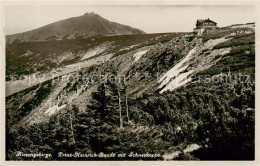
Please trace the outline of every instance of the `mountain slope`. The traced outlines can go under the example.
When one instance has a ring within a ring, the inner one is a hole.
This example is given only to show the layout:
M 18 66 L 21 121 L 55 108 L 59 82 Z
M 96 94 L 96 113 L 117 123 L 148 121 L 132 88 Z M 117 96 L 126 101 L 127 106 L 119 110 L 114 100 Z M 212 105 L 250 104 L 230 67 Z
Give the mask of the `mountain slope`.
M 168 160 L 254 160 L 254 137 L 255 87 L 255 37 L 254 28 L 221 28 L 206 32 L 201 36 L 194 36 L 190 34 L 180 34 L 171 36 L 171 39 L 148 44 L 142 44 L 135 48 L 132 44 L 119 48 L 126 50 L 131 47 L 127 52 L 120 52 L 117 48 L 113 54 L 119 53 L 103 63 L 98 63 L 42 83 L 6 97 L 7 138 L 7 152 L 9 160 L 25 160 L 23 156 L 15 156 L 16 151 L 26 150 L 27 153 L 34 153 L 40 151 L 53 154 L 51 158 L 42 160 L 58 160 L 62 159 L 75 160 L 98 160 L 102 158 L 76 158 L 55 157 L 58 152 L 69 153 L 79 152 L 84 153 L 127 153 L 126 157 L 118 158 L 109 157 L 104 160 Z M 129 157 L 130 153 L 139 154 L 159 154 L 159 156 L 152 158 L 135 155 L 135 157 Z M 155 39 L 161 36 L 154 36 Z
M 39 83 L 40 82 L 34 81 L 35 77 L 45 77 L 44 81 L 48 79 L 47 77 L 63 75 L 70 72 L 78 70 L 79 66 L 82 68 L 103 62 L 110 59 L 112 56 L 116 56 L 130 52 L 133 50 L 158 43 L 168 41 L 177 36 L 182 36 L 184 33 L 169 33 L 165 34 L 144 34 L 130 35 L 108 36 L 98 36 L 85 39 L 76 39 L 56 41 L 28 42 L 6 44 L 6 94 L 7 96 L 13 93 L 30 87 Z M 24 81 L 19 81 L 20 78 Z M 28 83 L 29 80 L 32 83 Z
M 8 35 L 6 38 L 7 43 L 11 43 L 16 41 L 19 42 L 42 41 L 51 40 L 74 39 L 77 38 L 84 38 L 101 35 L 102 36 L 122 35 L 133 34 L 143 34 L 144 32 L 138 29 L 128 26 L 109 21 L 103 18 L 97 14 L 91 13 L 86 13 L 84 15 L 63 20 L 41 27 L 37 29 L 22 33 L 12 35 Z

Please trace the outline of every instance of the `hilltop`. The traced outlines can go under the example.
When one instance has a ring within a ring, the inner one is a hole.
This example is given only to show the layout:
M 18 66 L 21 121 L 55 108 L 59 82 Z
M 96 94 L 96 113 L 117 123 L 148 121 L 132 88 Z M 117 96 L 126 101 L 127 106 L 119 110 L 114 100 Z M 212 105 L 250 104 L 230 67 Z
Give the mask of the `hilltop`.
M 63 20 L 41 27 L 37 29 L 22 33 L 11 35 L 6 36 L 6 43 L 21 42 L 43 41 L 54 40 L 74 39 L 77 38 L 86 38 L 94 36 L 113 36 L 118 35 L 141 34 L 145 33 L 141 30 L 128 26 L 113 22 L 111 22 L 97 14 L 93 13 L 86 13 L 84 15 Z

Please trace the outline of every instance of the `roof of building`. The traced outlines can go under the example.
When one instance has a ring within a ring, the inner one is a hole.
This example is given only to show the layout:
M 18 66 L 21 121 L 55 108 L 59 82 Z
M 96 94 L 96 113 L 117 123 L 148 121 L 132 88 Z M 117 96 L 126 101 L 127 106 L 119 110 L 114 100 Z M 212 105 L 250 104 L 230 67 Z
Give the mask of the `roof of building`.
M 205 22 L 211 22 L 215 24 L 217 24 L 217 23 L 213 21 L 208 18 L 209 19 L 201 19 L 197 20 L 197 24 L 201 24 Z

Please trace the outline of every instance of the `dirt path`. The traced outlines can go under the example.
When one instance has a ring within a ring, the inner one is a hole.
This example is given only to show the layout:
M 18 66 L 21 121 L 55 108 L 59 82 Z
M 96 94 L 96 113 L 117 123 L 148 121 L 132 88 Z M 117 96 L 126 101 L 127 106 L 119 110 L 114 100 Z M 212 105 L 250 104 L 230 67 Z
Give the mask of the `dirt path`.
M 174 151 L 171 153 L 170 153 L 163 155 L 164 160 L 172 160 L 177 157 L 181 154 L 181 152 L 179 149 L 178 151 Z M 200 146 L 197 144 L 190 144 L 187 146 L 186 147 L 182 152 L 185 153 L 183 154 L 187 153 L 197 150 L 201 147 L 202 146 Z

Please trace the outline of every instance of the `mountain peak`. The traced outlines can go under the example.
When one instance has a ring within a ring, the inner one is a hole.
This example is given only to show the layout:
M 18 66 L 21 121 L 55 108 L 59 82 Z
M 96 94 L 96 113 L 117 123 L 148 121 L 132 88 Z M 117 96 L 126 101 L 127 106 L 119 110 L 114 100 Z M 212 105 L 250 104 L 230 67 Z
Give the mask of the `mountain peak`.
M 96 16 L 101 17 L 101 16 L 93 12 L 88 12 L 83 15 L 84 16 Z
M 93 12 L 88 12 L 83 15 L 98 15 Z
M 144 32 L 138 29 L 128 26 L 113 22 L 111 22 L 108 20 L 93 12 L 90 12 L 78 17 L 70 18 L 53 23 L 42 27 L 37 29 L 22 33 L 7 36 L 6 39 L 7 43 L 18 42 L 44 41 L 53 40 L 71 39 L 80 38 L 86 38 L 94 36 L 113 36 L 117 35 L 138 34 L 143 34 Z

